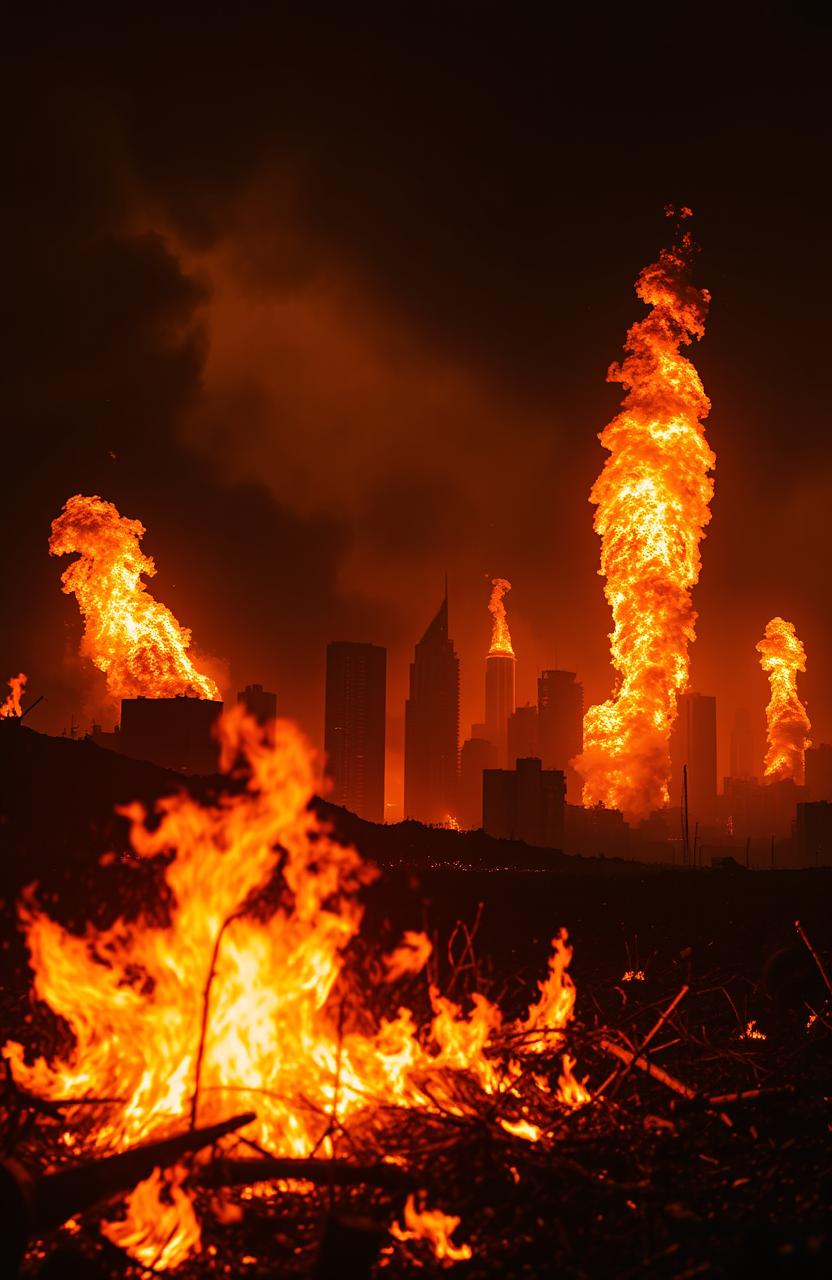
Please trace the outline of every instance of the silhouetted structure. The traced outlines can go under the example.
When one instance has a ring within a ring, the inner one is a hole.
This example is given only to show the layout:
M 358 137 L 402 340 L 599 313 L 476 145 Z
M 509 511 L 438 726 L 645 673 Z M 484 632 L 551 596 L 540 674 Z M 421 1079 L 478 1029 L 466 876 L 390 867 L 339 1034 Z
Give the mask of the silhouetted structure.
M 805 757 L 805 786 L 808 801 L 832 801 L 832 744 L 821 743 L 806 750 Z
M 538 750 L 545 768 L 561 770 L 564 774 L 570 803 L 580 803 L 582 790 L 581 778 L 570 765 L 570 761 L 583 751 L 583 686 L 577 679 L 576 673 L 555 669 L 542 671 L 538 679 Z
M 687 764 L 687 779 L 689 826 L 692 834 L 697 821 L 701 824 L 712 821 L 717 810 L 717 749 L 716 700 L 714 696 L 690 692 L 679 696 L 677 717 L 670 740 L 670 750 L 672 769 L 669 791 L 671 807 L 681 804 L 683 781 L 683 767 Z
M 508 723 L 515 707 L 515 682 L 516 660 L 515 655 L 501 652 L 492 652 L 487 655 L 485 677 L 485 719 L 488 739 L 495 746 L 497 767 L 505 768 L 508 762 Z
M 330 643 L 327 648 L 325 719 L 326 772 L 332 783 L 329 800 L 370 821 L 384 822 L 384 810 L 386 683 L 386 649 L 370 644 L 339 641 Z
M 735 779 L 756 777 L 755 762 L 753 723 L 751 713 L 746 709 L 741 708 L 736 711 L 730 738 L 730 776 Z
M 219 746 L 215 733 L 216 724 L 223 710 L 223 702 L 179 696 L 171 698 L 140 698 L 122 699 L 119 750 L 123 755 L 189 774 L 210 774 L 217 772 L 219 761 Z
M 410 666 L 409 693 L 405 708 L 404 810 L 405 817 L 429 823 L 444 822 L 448 816 L 455 816 L 458 794 L 459 712 L 459 661 L 448 633 L 448 590 L 435 617 L 416 646 L 414 661 Z
M 483 827 L 487 834 L 504 839 L 518 839 L 532 845 L 562 849 L 564 832 L 565 780 L 562 771 L 543 769 L 540 759 L 519 759 L 514 770 L 486 769 L 483 775 Z
M 526 704 L 517 708 L 509 718 L 508 729 L 508 753 L 507 764 L 510 769 L 515 766 L 517 759 L 523 758 L 540 757 L 538 741 L 538 710 L 536 705 Z
M 795 832 L 798 857 L 803 866 L 832 865 L 832 803 L 825 801 L 799 802 L 796 807 L 796 817 Z
M 567 804 L 565 809 L 564 826 L 564 852 L 593 857 L 601 855 L 608 857 L 626 857 L 629 851 L 631 830 L 620 811 L 597 806 L 586 808 L 580 805 Z
M 485 769 L 493 769 L 496 764 L 496 751 L 492 743 L 484 737 L 473 737 L 463 742 L 460 757 L 460 776 L 458 810 L 457 816 L 461 827 L 465 830 L 475 830 L 481 828 L 483 823 L 483 773 Z
M 237 702 L 244 705 L 249 715 L 256 719 L 260 724 L 264 724 L 277 718 L 277 701 L 276 694 L 265 690 L 261 684 L 251 684 L 237 694 Z

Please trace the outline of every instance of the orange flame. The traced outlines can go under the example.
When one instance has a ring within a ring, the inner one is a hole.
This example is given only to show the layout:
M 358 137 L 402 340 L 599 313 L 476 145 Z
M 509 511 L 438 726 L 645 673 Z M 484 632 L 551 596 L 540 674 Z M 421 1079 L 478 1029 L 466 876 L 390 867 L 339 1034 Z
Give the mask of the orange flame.
M 770 782 L 792 779 L 802 786 L 805 772 L 805 749 L 811 745 L 809 736 L 811 725 L 806 709 L 797 694 L 797 672 L 806 672 L 806 652 L 793 624 L 775 616 L 766 626 L 764 637 L 756 646 L 762 668 L 768 674 L 770 685 L 770 700 L 766 709 L 768 747 L 765 758 L 764 780 Z
M 400 946 L 384 958 L 386 973 L 386 981 L 393 982 L 406 975 L 415 975 L 422 971 L 427 963 L 432 952 L 432 944 L 423 932 L 405 931 Z
M 172 613 L 149 593 L 141 577 L 156 575 L 155 562 L 141 552 L 139 543 L 146 530 L 140 521 L 121 517 L 115 506 L 97 496 L 87 497 L 76 495 L 68 500 L 61 515 L 53 522 L 49 550 L 55 556 L 78 552 L 80 557 L 62 573 L 63 593 L 75 595 L 86 624 L 80 652 L 106 674 L 108 692 L 115 700 L 137 696 L 166 697 L 185 695 L 206 699 L 220 699 L 219 688 L 211 678 L 197 671 L 188 654 L 192 633 L 180 625 Z
M 417 1209 L 414 1195 L 410 1194 L 407 1199 L 404 1211 L 405 1229 L 395 1222 L 391 1228 L 391 1234 L 400 1241 L 425 1239 L 432 1245 L 435 1257 L 441 1261 L 451 1262 L 469 1260 L 472 1256 L 472 1250 L 468 1244 L 454 1245 L 450 1238 L 460 1222 L 460 1218 L 452 1215 L 446 1215 L 440 1210 Z
M 0 708 L 0 718 L 16 718 L 21 716 L 21 701 L 27 681 L 26 673 L 20 672 L 18 676 L 9 678 L 8 684 L 10 691 Z
M 506 654 L 510 656 L 514 656 L 510 633 L 506 616 L 506 610 L 503 598 L 507 592 L 511 590 L 511 582 L 502 578 L 494 578 L 488 607 L 492 617 L 492 634 L 490 654 Z
M 282 721 L 261 727 L 237 705 L 220 722 L 223 769 L 246 783 L 207 806 L 182 792 L 159 801 L 153 823 L 138 803 L 127 807 L 133 849 L 142 858 L 173 854 L 163 868 L 171 906 L 165 922 L 157 914 L 76 935 L 46 916 L 29 889 L 21 906 L 37 996 L 67 1022 L 74 1047 L 53 1058 L 28 1060 L 22 1044 L 10 1041 L 2 1048 L 16 1081 L 43 1098 L 106 1098 L 114 1101 L 65 1113 L 81 1127 L 81 1146 L 102 1153 L 178 1132 L 192 1120 L 207 1124 L 248 1107 L 258 1115 L 245 1134 L 276 1156 L 334 1152 L 338 1134 L 352 1124 L 381 1118 L 389 1105 L 466 1113 L 447 1073 L 465 1071 L 487 1096 L 523 1070 L 514 1057 L 503 1061 L 494 1035 L 503 1025 L 499 1008 L 475 993 L 470 1014 L 432 989 L 433 1019 L 421 1032 L 407 1007 L 372 1027 L 363 991 L 358 1026 L 342 1026 L 344 952 L 361 925 L 360 889 L 375 875 L 355 850 L 335 842 L 308 805 L 319 782 L 309 750 L 292 725 Z M 182 1205 L 187 1188 L 156 1176 L 130 1197 L 127 1220 L 111 1230 L 146 1266 L 164 1235 L 164 1266 L 172 1266 L 197 1247 L 199 1235 Z M 511 1025 L 506 1043 L 519 1055 L 562 1047 L 563 1031 L 573 1012 L 575 989 L 566 971 L 572 952 L 562 934 L 555 939 L 550 971 L 526 1020 Z M 429 942 L 414 932 L 388 958 L 387 973 L 412 971 L 427 959 Z M 276 883 L 280 888 L 278 905 L 263 892 Z
M 584 778 L 583 803 L 619 809 L 634 822 L 668 803 L 669 737 L 677 712 L 677 698 L 688 683 L 688 646 L 695 638 L 695 615 L 690 592 L 700 576 L 700 545 L 710 514 L 715 460 L 700 422 L 711 408 L 694 365 L 679 350 L 703 335 L 709 294 L 690 283 L 690 265 L 694 247 L 689 233 L 680 233 L 674 245 L 640 273 L 636 293 L 651 309 L 647 317 L 630 328 L 626 342 L 627 358 L 609 369 L 608 379 L 626 387 L 623 409 L 598 437 L 610 454 L 589 498 L 597 508 L 593 526 L 602 539 L 600 574 L 606 578 L 605 594 L 612 611 L 611 658 L 619 679 L 612 699 L 589 708 L 584 718 L 584 750 L 574 763 Z

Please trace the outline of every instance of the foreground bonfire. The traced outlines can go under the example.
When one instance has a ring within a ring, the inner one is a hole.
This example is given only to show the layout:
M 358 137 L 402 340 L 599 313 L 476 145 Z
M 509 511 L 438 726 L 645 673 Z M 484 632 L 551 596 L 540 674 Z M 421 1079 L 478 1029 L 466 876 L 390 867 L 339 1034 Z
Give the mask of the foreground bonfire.
M 361 980 L 347 977 L 344 954 L 361 926 L 360 890 L 375 874 L 354 849 L 335 843 L 309 806 L 317 780 L 309 751 L 293 727 L 282 722 L 263 730 L 237 707 L 221 721 L 223 767 L 234 783 L 209 806 L 181 793 L 161 801 L 152 823 L 140 805 L 129 806 L 132 847 L 140 858 L 168 855 L 164 876 L 170 900 L 145 917 L 74 936 L 43 913 L 31 891 L 21 907 L 38 997 L 67 1022 L 75 1041 L 65 1056 L 29 1061 L 21 1043 L 7 1042 L 4 1051 L 18 1085 L 47 1100 L 102 1100 L 101 1105 L 78 1107 L 72 1144 L 103 1154 L 248 1110 L 257 1114 L 242 1136 L 264 1154 L 280 1156 L 383 1154 L 404 1162 L 385 1136 L 391 1108 L 466 1116 L 488 1095 L 509 1094 L 520 1075 L 566 1106 L 577 1106 L 589 1096 L 572 1074 L 573 1060 L 562 1052 L 558 1079 L 537 1066 L 546 1051 L 561 1048 L 575 1000 L 565 933 L 556 937 L 549 972 L 527 1017 L 506 1024 L 498 1007 L 476 994 L 469 1016 L 431 986 L 432 1021 L 420 1029 L 413 1011 L 390 1002 L 395 1015 L 373 1018 L 369 1010 L 394 983 L 422 970 L 431 946 L 422 934 L 408 934 L 393 954 L 366 962 Z M 145 1265 L 170 1269 L 200 1247 L 200 1231 L 181 1167 L 166 1178 L 156 1173 L 129 1197 L 126 1220 L 106 1226 L 106 1233 Z M 541 1130 L 519 1104 L 500 1122 L 509 1133 L 535 1142 Z M 412 1236 L 445 1216 L 409 1205 L 405 1224 Z M 450 1256 L 447 1238 L 435 1241 Z

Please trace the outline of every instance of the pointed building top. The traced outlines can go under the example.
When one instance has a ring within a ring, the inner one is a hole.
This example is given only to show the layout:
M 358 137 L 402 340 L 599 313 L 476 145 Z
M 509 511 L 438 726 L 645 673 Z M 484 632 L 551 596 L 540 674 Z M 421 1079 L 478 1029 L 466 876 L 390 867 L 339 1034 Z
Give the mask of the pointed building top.
M 420 644 L 443 643 L 447 641 L 449 624 L 448 617 L 447 577 L 446 577 L 444 597 L 437 613 L 427 628 L 421 639 Z

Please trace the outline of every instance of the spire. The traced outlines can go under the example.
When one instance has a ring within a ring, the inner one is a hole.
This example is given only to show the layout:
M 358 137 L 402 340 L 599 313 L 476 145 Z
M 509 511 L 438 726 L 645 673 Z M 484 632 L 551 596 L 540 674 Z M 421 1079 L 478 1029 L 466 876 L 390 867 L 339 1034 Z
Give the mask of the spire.
M 437 613 L 427 628 L 421 639 L 420 644 L 443 643 L 447 641 L 449 628 L 448 613 L 448 591 L 446 574 L 444 596 Z

